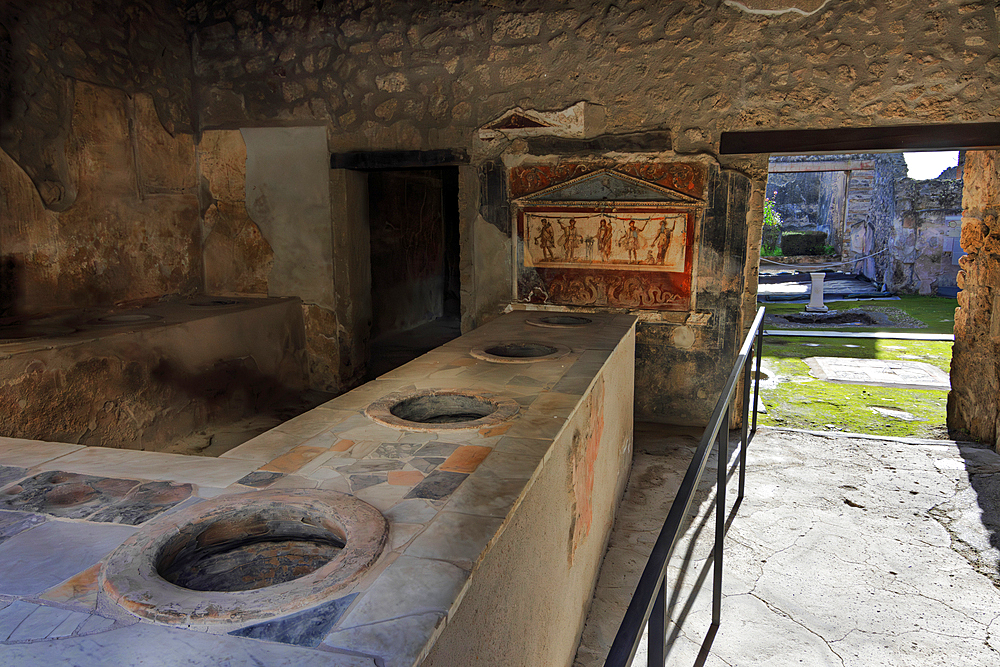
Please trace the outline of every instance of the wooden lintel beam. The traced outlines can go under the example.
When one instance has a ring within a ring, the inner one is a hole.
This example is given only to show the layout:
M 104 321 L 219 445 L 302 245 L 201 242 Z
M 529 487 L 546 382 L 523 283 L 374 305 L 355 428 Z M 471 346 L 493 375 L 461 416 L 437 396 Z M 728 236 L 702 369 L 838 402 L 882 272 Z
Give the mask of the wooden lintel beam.
M 1000 149 L 1000 122 L 983 123 L 840 128 L 832 129 L 723 132 L 720 139 L 720 154 L 762 154 L 844 153 L 976 149 Z
M 469 157 L 465 149 L 442 149 L 423 151 L 414 150 L 408 151 L 359 151 L 331 154 L 331 169 L 347 169 L 364 171 L 414 169 L 461 165 L 469 163 Z
M 814 172 L 837 172 L 874 169 L 874 160 L 845 160 L 825 161 L 793 162 L 770 162 L 768 169 L 769 173 L 791 173 Z

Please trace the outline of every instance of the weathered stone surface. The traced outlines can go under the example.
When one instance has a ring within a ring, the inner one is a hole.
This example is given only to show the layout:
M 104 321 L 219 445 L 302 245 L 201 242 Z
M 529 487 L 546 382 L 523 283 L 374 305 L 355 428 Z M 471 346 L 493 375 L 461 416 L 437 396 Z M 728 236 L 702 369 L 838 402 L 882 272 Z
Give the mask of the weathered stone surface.
M 1000 450 L 1000 378 L 995 360 L 1000 352 L 1000 261 L 997 254 L 1000 249 L 1000 226 L 997 221 L 1000 213 L 1000 151 L 971 151 L 966 153 L 961 244 L 968 254 L 960 260 L 959 284 L 964 289 L 959 294 L 955 320 L 955 339 L 951 367 L 952 390 L 948 399 L 948 427 L 969 434 L 975 439 L 992 444 Z
M 341 345 L 336 313 L 323 307 L 311 304 L 302 305 L 306 339 L 306 347 L 308 356 L 309 382 L 312 388 L 324 391 L 339 392 L 345 388 L 345 381 L 350 382 L 354 377 L 343 378 L 341 374 Z
M 75 205 L 58 214 L 47 209 L 25 173 L 6 155 L 0 156 L 0 178 L 4 195 L 0 203 L 0 246 L 18 285 L 9 312 L 42 312 L 55 308 L 122 301 L 195 290 L 201 284 L 200 229 L 197 200 L 193 188 L 192 168 L 193 146 L 189 137 L 171 138 L 158 123 L 149 123 L 150 110 L 144 101 L 132 106 L 123 91 L 77 82 L 66 155 L 77 186 Z M 136 165 L 133 138 L 137 143 L 139 156 L 156 154 L 162 163 L 151 171 L 149 180 L 142 179 Z M 168 192 L 148 197 L 140 193 L 137 183 Z
M 45 207 L 55 211 L 66 211 L 76 200 L 75 172 L 65 153 L 73 101 L 73 80 L 115 87 L 128 93 L 145 92 L 154 107 L 158 123 L 172 132 L 191 132 L 191 57 L 183 17 L 171 3 L 160 0 L 140 3 L 132 0 L 114 0 L 93 6 L 64 1 L 39 3 L 28 0 L 14 0 L 0 9 L 0 49 L 4 54 L 4 69 L 18 85 L 4 87 L 3 119 L 0 125 L 0 146 L 28 173 Z
M 246 146 L 239 131 L 212 131 L 204 134 L 198 148 L 202 185 L 204 244 L 203 248 L 206 291 L 213 294 L 247 294 L 268 295 L 268 278 L 274 262 L 272 248 L 248 214 L 245 203 L 245 180 Z
M 215 38 L 218 21 L 202 0 L 188 14 L 203 46 L 195 54 L 197 84 L 240 100 L 223 108 L 209 99 L 205 121 L 234 127 L 249 121 L 319 118 L 304 99 L 334 95 L 339 125 L 349 132 L 362 120 L 370 129 L 342 137 L 344 150 L 388 147 L 377 142 L 388 137 L 373 127 L 412 123 L 417 148 L 451 147 L 467 142 L 444 128 L 472 130 L 520 105 L 546 111 L 565 108 L 582 100 L 606 105 L 609 134 L 669 126 L 691 152 L 712 147 L 723 129 L 826 127 L 914 120 L 930 122 L 988 120 L 994 112 L 981 72 L 995 72 L 995 16 L 986 4 L 962 4 L 962 22 L 942 19 L 959 10 L 958 3 L 947 2 L 937 11 L 902 2 L 876 10 L 857 0 L 833 3 L 820 0 L 731 2 L 721 5 L 674 3 L 654 8 L 638 2 L 625 3 L 601 14 L 589 2 L 543 3 L 529 12 L 513 6 L 466 1 L 414 11 L 408 2 L 388 0 L 359 13 L 350 2 L 308 10 L 286 3 L 236 0 L 210 5 L 226 16 L 247 15 L 257 26 L 256 34 L 283 33 L 287 21 L 304 19 L 309 27 L 288 40 L 240 40 L 240 67 L 232 67 L 226 41 Z M 273 62 L 278 87 L 259 84 L 261 62 Z M 332 34 L 341 35 L 340 53 L 330 54 Z M 429 102 L 428 113 L 417 98 L 418 93 Z

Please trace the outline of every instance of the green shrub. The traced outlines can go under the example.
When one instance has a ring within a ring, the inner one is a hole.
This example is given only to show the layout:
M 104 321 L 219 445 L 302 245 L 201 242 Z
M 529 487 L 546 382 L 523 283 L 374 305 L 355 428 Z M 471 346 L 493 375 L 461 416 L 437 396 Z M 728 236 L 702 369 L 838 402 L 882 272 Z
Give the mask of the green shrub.
M 780 215 L 774 208 L 774 201 L 765 196 L 764 201 L 764 210 L 762 236 L 762 255 L 775 255 L 780 253 L 774 251 L 779 249 L 781 236 L 781 219 Z

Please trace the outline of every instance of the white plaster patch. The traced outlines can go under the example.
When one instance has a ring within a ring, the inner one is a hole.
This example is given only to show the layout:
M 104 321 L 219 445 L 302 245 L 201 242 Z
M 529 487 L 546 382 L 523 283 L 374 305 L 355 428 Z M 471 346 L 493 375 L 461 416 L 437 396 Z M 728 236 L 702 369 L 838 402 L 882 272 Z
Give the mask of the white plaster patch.
M 891 361 L 829 357 L 811 357 L 804 360 L 809 367 L 813 377 L 832 382 L 903 388 L 945 390 L 950 390 L 950 379 L 943 371 L 927 363 L 908 361 Z
M 694 332 L 689 327 L 684 326 L 676 328 L 672 336 L 672 343 L 678 348 L 683 349 L 687 349 L 691 348 L 695 340 Z
M 822 9 L 828 4 L 830 0 L 800 0 L 793 2 L 786 0 L 724 0 L 725 4 L 752 14 L 771 15 L 777 15 L 792 12 L 807 16 L 814 14 Z

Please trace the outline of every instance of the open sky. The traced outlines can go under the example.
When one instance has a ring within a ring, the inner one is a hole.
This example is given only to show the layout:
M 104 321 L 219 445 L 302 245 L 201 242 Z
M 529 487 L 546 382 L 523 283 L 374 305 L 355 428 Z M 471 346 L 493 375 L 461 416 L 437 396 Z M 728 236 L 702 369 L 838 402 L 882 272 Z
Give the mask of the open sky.
M 908 175 L 911 179 L 924 180 L 936 178 L 944 169 L 957 165 L 959 153 L 958 151 L 946 151 L 942 152 L 913 152 L 903 153 L 908 167 Z

